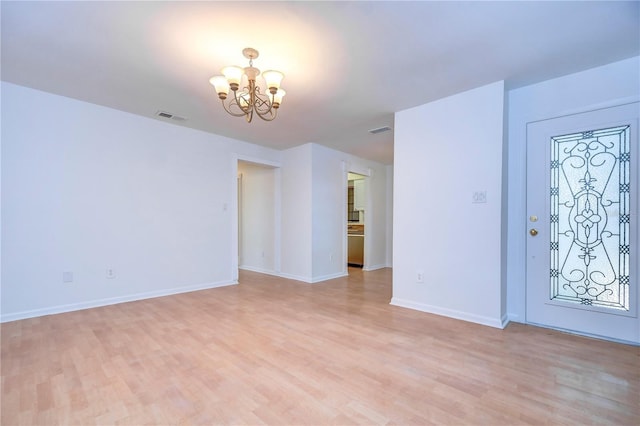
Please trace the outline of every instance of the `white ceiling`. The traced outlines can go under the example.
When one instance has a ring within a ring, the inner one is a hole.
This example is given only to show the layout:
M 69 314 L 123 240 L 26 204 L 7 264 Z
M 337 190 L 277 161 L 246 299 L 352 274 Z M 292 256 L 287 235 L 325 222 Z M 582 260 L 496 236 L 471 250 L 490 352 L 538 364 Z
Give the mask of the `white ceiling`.
M 371 136 L 367 130 L 386 125 L 393 127 L 394 112 L 499 80 L 506 80 L 508 89 L 523 86 L 640 54 L 640 2 L 453 2 L 284 2 L 24 2 L 1 1 L 2 80 L 150 117 L 160 110 L 188 118 L 182 125 L 278 149 L 314 142 L 387 164 L 393 162 L 393 131 Z M 248 65 L 241 52 L 244 47 L 254 47 L 261 52 L 253 64 L 262 70 L 277 69 L 284 72 L 283 88 L 288 92 L 275 122 L 256 120 L 249 124 L 224 112 L 208 79 L 226 65 Z

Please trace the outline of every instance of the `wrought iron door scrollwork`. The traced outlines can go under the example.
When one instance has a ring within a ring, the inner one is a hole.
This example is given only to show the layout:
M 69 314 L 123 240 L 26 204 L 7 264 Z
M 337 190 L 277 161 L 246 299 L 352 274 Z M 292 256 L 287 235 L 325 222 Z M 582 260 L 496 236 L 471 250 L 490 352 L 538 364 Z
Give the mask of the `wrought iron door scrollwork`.
M 551 137 L 551 185 L 550 189 L 551 263 L 551 276 L 550 298 L 584 305 L 629 310 L 630 162 L 630 126 L 626 125 Z

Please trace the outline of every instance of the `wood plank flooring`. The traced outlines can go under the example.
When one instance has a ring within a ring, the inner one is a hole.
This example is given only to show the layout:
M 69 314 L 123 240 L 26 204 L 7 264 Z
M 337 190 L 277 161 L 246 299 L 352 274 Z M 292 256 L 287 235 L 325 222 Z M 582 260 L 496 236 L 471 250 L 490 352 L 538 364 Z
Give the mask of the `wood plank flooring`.
M 351 268 L 349 277 L 313 285 L 242 271 L 239 285 L 1 324 L 1 425 L 165 425 L 210 424 L 285 425 L 415 424 L 474 425 L 557 424 L 640 424 L 640 348 L 590 339 L 518 324 L 500 330 L 388 305 L 391 297 L 391 270 L 365 272 Z

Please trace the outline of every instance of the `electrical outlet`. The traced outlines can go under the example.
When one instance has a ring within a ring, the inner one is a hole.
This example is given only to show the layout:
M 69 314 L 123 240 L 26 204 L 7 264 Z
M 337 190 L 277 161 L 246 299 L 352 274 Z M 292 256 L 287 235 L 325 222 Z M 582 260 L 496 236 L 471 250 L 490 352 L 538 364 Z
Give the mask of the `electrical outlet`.
M 63 283 L 69 283 L 73 282 L 73 272 L 63 272 L 63 274 L 62 279 Z
M 333 253 L 330 253 L 329 256 L 329 261 L 332 262 L 333 260 Z
M 116 274 L 114 269 L 110 268 L 109 267 L 106 271 L 106 278 L 109 279 L 114 279 L 116 278 Z
M 417 271 L 416 272 L 416 282 L 419 283 L 423 283 L 424 281 L 424 272 L 419 270 Z

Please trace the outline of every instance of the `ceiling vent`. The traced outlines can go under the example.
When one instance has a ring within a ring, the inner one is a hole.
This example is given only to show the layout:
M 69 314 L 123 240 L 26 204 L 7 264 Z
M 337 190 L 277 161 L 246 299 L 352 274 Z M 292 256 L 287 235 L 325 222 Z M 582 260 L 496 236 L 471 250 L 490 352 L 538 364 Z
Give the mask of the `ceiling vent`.
M 376 134 L 386 132 L 391 130 L 391 127 L 387 126 L 385 126 L 381 127 L 372 129 L 369 130 L 369 133 L 374 134 Z
M 168 112 L 162 111 L 156 111 L 156 116 L 163 118 L 170 119 L 176 121 L 184 121 L 187 119 L 184 117 L 178 116 Z

